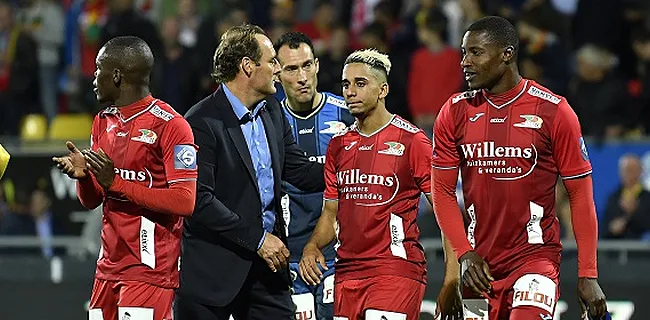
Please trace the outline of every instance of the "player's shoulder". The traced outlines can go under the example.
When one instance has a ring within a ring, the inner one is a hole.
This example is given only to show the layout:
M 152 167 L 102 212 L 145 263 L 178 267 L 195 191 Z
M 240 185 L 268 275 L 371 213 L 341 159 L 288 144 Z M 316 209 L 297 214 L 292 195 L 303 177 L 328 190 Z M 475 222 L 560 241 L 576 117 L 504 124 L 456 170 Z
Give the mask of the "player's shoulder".
M 468 90 L 468 91 L 453 93 L 448 99 L 445 105 L 449 107 L 453 107 L 467 105 L 474 105 L 480 101 L 482 97 L 482 93 L 481 90 Z
M 408 121 L 397 115 L 395 115 L 391 121 L 390 124 L 391 126 L 407 132 L 410 134 L 416 134 L 422 130 Z
M 327 106 L 331 106 L 344 109 L 348 109 L 343 97 L 334 94 L 329 92 L 322 92 L 323 96 L 325 102 L 323 103 Z
M 164 101 L 158 99 L 149 109 L 147 112 L 150 116 L 160 119 L 166 123 L 178 118 L 183 119 L 183 116 L 179 113 L 170 105 Z
M 553 93 L 552 91 L 536 82 L 533 80 L 526 80 L 529 82 L 528 87 L 526 90 L 526 99 L 537 99 L 547 105 L 553 105 L 558 106 L 566 104 L 566 98 L 560 95 Z

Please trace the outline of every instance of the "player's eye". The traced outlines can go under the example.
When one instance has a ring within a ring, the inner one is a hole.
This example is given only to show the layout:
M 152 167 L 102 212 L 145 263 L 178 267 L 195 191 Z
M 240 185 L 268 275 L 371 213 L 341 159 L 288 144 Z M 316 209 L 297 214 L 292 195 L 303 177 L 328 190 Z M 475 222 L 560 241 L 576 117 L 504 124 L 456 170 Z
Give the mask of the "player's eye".
M 356 85 L 358 87 L 364 87 L 366 85 L 365 82 L 357 82 Z

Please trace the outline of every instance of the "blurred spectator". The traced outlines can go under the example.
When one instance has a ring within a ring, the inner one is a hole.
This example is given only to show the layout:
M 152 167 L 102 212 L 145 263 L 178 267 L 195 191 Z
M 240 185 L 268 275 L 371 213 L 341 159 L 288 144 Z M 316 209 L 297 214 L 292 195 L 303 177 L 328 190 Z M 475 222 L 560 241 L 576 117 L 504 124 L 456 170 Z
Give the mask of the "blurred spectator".
M 637 155 L 623 155 L 619 161 L 619 172 L 621 180 L 621 186 L 609 196 L 605 213 L 605 221 L 604 225 L 606 229 L 604 233 L 606 238 L 640 239 L 649 235 L 650 231 L 650 193 L 643 186 L 641 182 L 642 166 L 640 159 Z
M 52 236 L 53 232 L 52 221 L 51 202 L 44 189 L 44 185 L 41 186 L 32 192 L 30 202 L 30 212 L 35 228 L 36 234 L 39 238 L 41 242 L 41 251 L 44 257 L 49 258 L 53 257 Z
M 374 12 L 374 7 L 381 0 L 351 0 L 350 11 L 350 29 L 349 27 L 350 32 L 351 42 L 354 44 L 358 44 L 363 31 L 367 26 L 375 21 Z
M 639 134 L 643 134 L 647 135 L 650 131 L 650 118 L 646 115 L 650 107 L 650 30 L 645 27 L 638 30 L 634 37 L 633 44 L 634 50 L 638 60 L 637 70 L 639 77 L 631 82 L 629 90 L 633 98 L 632 110 L 629 118 L 633 121 L 632 126 L 637 129 Z
M 34 112 L 40 102 L 38 84 L 38 61 L 36 53 L 36 44 L 28 34 L 20 30 L 18 26 L 14 24 L 15 13 L 11 5 L 4 1 L 0 1 L 0 134 L 17 135 L 21 118 L 26 112 Z
M 574 48 L 579 48 L 587 44 L 593 44 L 609 51 L 621 59 L 621 73 L 625 76 L 633 75 L 633 56 L 631 56 L 631 48 L 629 38 L 629 29 L 626 25 L 624 17 L 624 5 L 623 1 L 579 1 L 572 23 Z
M 195 99 L 198 95 L 199 80 L 196 76 L 197 72 L 193 52 L 188 48 L 182 45 L 179 40 L 180 28 L 179 19 L 172 16 L 164 19 L 161 28 L 161 35 L 164 47 L 164 54 L 159 62 L 161 67 L 160 74 L 153 76 L 154 82 L 152 85 L 158 88 L 159 98 L 167 102 L 179 113 L 184 114 L 195 103 Z
M 213 58 L 215 50 L 220 40 L 221 35 L 230 27 L 248 22 L 248 17 L 245 8 L 234 6 L 221 16 L 212 15 L 204 19 L 199 29 L 199 35 L 195 51 L 198 71 L 194 76 L 199 78 L 199 86 L 197 99 L 201 99 L 206 96 L 212 93 L 216 87 L 214 82 L 210 76 L 213 70 Z
M 447 21 L 444 15 L 436 9 L 432 9 L 424 20 L 418 26 L 418 35 L 423 47 L 419 49 L 412 55 L 411 60 L 408 84 L 408 104 L 415 125 L 424 130 L 431 137 L 433 125 L 436 117 L 442 106 L 451 95 L 461 89 L 463 81 L 460 65 L 461 56 L 458 50 L 447 45 L 443 40 L 443 34 Z
M 271 28 L 269 32 L 268 31 L 269 39 L 274 43 L 284 34 L 288 32 L 293 30 L 292 25 L 291 25 L 287 23 L 275 23 Z
M 348 31 L 346 27 L 342 25 L 337 25 L 333 27 L 327 51 L 319 57 L 319 69 L 318 78 L 319 90 L 332 92 L 338 95 L 342 95 L 341 79 L 344 62 L 350 52 L 348 46 L 349 42 Z
M 40 94 L 42 110 L 50 121 L 55 117 L 58 112 L 58 73 L 60 69 L 60 53 L 64 38 L 64 14 L 60 5 L 53 0 L 28 0 L 29 5 L 22 20 L 22 28 L 31 34 L 38 47 L 38 55 L 40 82 Z
M 469 26 L 475 21 L 486 16 L 487 16 L 487 5 L 485 1 L 477 0 L 458 0 L 462 13 L 461 27 L 457 28 L 459 32 L 459 38 L 456 44 L 459 48 L 460 47 L 463 35 Z
M 198 32 L 202 19 L 201 15 L 196 11 L 196 0 L 178 0 L 178 17 L 180 25 L 179 26 L 179 43 L 185 47 L 193 49 L 197 42 Z
M 278 24 L 285 24 L 294 25 L 294 5 L 292 0 L 271 0 L 270 17 L 270 23 L 260 23 L 259 24 L 257 20 L 253 20 L 254 16 L 251 16 L 251 23 L 256 24 L 262 27 L 266 30 L 270 29 L 273 25 Z M 258 1 L 252 7 L 256 7 L 259 5 Z M 253 10 L 259 10 L 258 8 Z
M 402 24 L 400 20 L 400 1 L 382 0 L 374 7 L 375 22 L 376 22 L 384 26 L 387 34 L 387 41 L 393 52 L 398 48 L 403 51 L 412 52 L 417 49 L 417 38 L 414 32 L 409 33 L 407 24 Z
M 386 99 L 386 107 L 391 112 L 399 115 L 408 120 L 412 119 L 409 111 L 406 93 L 408 85 L 408 79 L 410 56 L 408 52 L 403 52 L 389 46 L 385 28 L 382 24 L 376 23 L 372 23 L 365 28 L 361 35 L 361 45 L 366 48 L 375 48 L 380 51 L 389 55 L 392 65 L 390 74 L 388 75 L 389 93 Z
M 625 83 L 616 70 L 618 60 L 611 52 L 590 44 L 579 49 L 577 53 L 577 75 L 571 85 L 568 97 L 569 102 L 576 112 L 581 120 L 581 124 L 584 135 L 591 135 L 600 139 L 604 137 L 612 138 L 620 137 L 624 130 L 624 119 L 625 111 L 628 101 Z
M 138 37 L 142 39 L 148 44 L 152 51 L 156 60 L 161 58 L 163 51 L 163 46 L 156 28 L 153 23 L 134 8 L 134 0 L 110 0 L 109 5 L 110 13 L 105 25 L 101 29 L 99 40 L 100 45 L 104 44 L 109 40 L 115 37 L 129 35 Z
M 73 0 L 66 13 L 65 22 L 65 38 L 63 54 L 64 72 L 60 80 L 60 85 L 66 97 L 66 110 L 71 111 L 96 113 L 98 106 L 92 85 L 93 75 L 96 69 L 95 58 L 100 47 L 99 38 L 101 28 L 106 21 L 108 10 L 105 0 Z
M 520 68 L 523 77 L 534 80 L 556 93 L 560 95 L 566 95 L 570 75 L 568 71 L 569 66 L 568 59 L 568 53 L 561 37 L 545 28 L 543 23 L 538 19 L 539 16 L 530 13 L 523 15 L 517 24 L 517 27 L 520 38 L 520 48 L 519 52 Z
M 327 49 L 331 34 L 331 30 L 334 19 L 334 7 L 330 0 L 319 0 L 314 11 L 314 15 L 310 21 L 296 25 L 296 30 L 305 34 L 312 40 L 314 47 L 314 52 L 315 56 L 322 56 Z

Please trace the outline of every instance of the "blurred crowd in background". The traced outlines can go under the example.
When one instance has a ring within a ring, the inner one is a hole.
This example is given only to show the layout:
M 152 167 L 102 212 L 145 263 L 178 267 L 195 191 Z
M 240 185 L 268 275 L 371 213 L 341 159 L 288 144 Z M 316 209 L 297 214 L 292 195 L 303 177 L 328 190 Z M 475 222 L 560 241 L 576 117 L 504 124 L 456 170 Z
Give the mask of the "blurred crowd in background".
M 155 55 L 156 63 L 152 77 L 153 95 L 166 101 L 182 114 L 217 87 L 210 77 L 213 55 L 221 34 L 229 27 L 247 22 L 260 25 L 274 40 L 291 29 L 303 32 L 314 40 L 315 53 L 320 62 L 319 90 L 341 94 L 340 78 L 344 59 L 354 48 L 373 47 L 389 54 L 393 67 L 389 77 L 390 93 L 387 99 L 387 108 L 427 130 L 432 127 L 438 110 L 451 94 L 465 89 L 460 66 L 460 45 L 465 28 L 475 20 L 487 15 L 500 15 L 511 20 L 520 33 L 519 67 L 523 76 L 534 80 L 567 99 L 578 115 L 585 135 L 596 141 L 644 139 L 650 134 L 650 117 L 645 114 L 650 108 L 650 1 L 642 0 L 293 0 L 0 0 L 0 135 L 19 137 L 26 116 L 37 114 L 50 124 L 62 114 L 85 114 L 91 116 L 101 108 L 96 102 L 92 87 L 96 53 L 103 43 L 115 36 L 136 35 L 148 42 Z M 650 195 L 641 182 L 643 167 L 639 156 L 629 155 L 620 159 L 621 187 L 609 198 L 600 236 L 616 238 L 650 239 Z M 30 212 L 37 222 L 27 225 L 35 232 L 42 228 L 48 199 L 36 190 L 22 208 L 16 204 L 10 211 L 0 189 L 0 214 L 5 216 L 0 223 L 0 235 L 23 229 L 5 221 L 9 212 Z M 570 225 L 566 195 L 558 184 L 558 212 L 565 227 Z

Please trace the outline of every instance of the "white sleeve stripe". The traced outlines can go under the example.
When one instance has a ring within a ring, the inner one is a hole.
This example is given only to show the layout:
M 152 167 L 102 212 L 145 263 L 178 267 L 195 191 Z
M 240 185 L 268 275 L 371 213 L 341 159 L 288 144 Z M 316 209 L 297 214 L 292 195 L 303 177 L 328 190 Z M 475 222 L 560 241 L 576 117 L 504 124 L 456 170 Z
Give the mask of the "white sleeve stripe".
M 337 201 L 340 199 L 336 198 L 324 198 L 325 201 Z
M 195 181 L 198 179 L 194 178 L 183 178 L 181 179 L 168 180 L 167 183 L 169 184 L 178 182 L 187 181 Z
M 586 176 L 592 173 L 592 170 L 589 170 L 589 171 L 576 175 L 566 177 L 562 177 L 563 180 L 572 179 L 581 177 Z
M 458 166 L 446 167 L 442 167 L 434 165 L 432 165 L 432 167 L 437 169 L 444 170 L 449 170 L 458 168 Z

